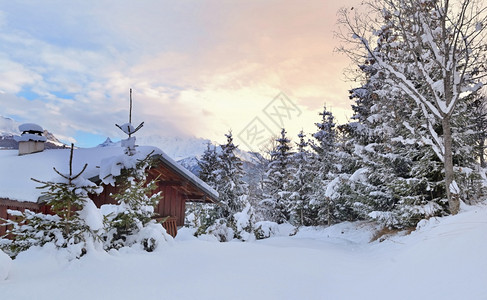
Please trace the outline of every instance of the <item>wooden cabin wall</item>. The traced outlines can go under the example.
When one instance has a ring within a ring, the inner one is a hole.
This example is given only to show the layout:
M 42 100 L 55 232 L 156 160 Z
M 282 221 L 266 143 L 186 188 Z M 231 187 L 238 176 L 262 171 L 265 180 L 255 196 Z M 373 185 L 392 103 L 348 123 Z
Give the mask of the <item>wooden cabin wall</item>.
M 184 226 L 185 210 L 185 200 L 184 195 L 178 192 L 176 188 L 170 185 L 166 185 L 163 184 L 159 185 L 155 192 L 162 192 L 162 198 L 157 207 L 155 212 L 164 217 L 169 216 L 177 218 L 177 226 Z M 117 204 L 110 196 L 110 194 L 117 192 L 117 188 L 110 185 L 106 185 L 102 193 L 98 195 L 90 195 L 90 197 L 94 202 L 97 207 L 106 204 Z
M 5 235 L 6 231 L 6 227 L 5 226 L 1 226 L 4 222 L 2 219 L 8 219 L 7 210 L 8 209 L 10 209 L 6 206 L 0 205 L 0 235 L 1 236 Z
M 177 226 L 184 226 L 185 210 L 185 201 L 184 196 L 173 187 L 171 186 L 163 185 L 158 187 L 157 192 L 162 191 L 162 198 L 156 210 L 158 214 L 164 217 L 169 216 L 176 217 Z
M 90 199 L 92 199 L 94 203 L 98 208 L 102 205 L 107 204 L 117 204 L 115 200 L 110 196 L 113 192 L 114 193 L 118 192 L 118 188 L 116 186 L 108 185 L 103 185 L 103 192 L 97 195 L 95 194 L 91 194 L 89 195 Z
M 45 206 L 41 206 L 36 203 L 26 202 L 22 202 L 14 201 L 6 199 L 0 199 L 0 219 L 11 220 L 14 218 L 8 214 L 7 210 L 17 210 L 23 212 L 26 208 L 36 213 L 40 212 L 47 213 L 51 212 Z M 6 226 L 0 226 L 0 236 L 5 235 L 7 228 Z M 4 223 L 4 221 L 0 220 L 0 224 Z

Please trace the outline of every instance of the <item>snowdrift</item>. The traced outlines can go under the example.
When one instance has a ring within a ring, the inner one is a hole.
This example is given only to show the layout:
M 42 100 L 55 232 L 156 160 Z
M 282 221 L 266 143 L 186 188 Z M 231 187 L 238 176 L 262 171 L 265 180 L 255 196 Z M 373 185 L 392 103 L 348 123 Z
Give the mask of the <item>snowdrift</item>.
M 9 273 L 12 263 L 10 257 L 1 250 L 0 251 L 0 281 L 6 279 Z
M 422 221 L 417 230 L 407 235 L 395 235 L 383 241 L 369 242 L 376 228 L 372 223 L 344 223 L 327 228 L 304 228 L 292 237 L 286 228 L 280 229 L 280 235 L 261 241 L 220 243 L 212 241 L 204 241 L 191 236 L 187 230 L 181 230 L 174 243 L 170 243 L 150 253 L 128 248 L 108 253 L 92 252 L 78 260 L 69 261 L 53 249 L 43 249 L 35 248 L 21 254 L 13 261 L 8 279 L 0 282 L 1 299 L 60 299 L 69 294 L 72 299 L 278 299 L 487 299 L 487 258 L 487 206 L 464 207 L 459 215 Z

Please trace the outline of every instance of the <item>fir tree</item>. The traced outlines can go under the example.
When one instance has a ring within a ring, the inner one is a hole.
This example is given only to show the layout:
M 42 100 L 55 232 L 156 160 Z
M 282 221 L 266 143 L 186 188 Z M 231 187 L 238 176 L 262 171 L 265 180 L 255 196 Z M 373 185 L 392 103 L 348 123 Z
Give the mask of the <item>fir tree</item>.
M 20 212 L 10 211 L 9 213 L 16 216 L 16 220 L 8 220 L 6 225 L 12 225 L 11 229 L 7 230 L 7 236 L 13 237 L 12 242 L 8 244 L 8 251 L 13 256 L 33 246 L 42 246 L 48 243 L 52 242 L 59 248 L 68 248 L 75 257 L 79 257 L 86 253 L 87 249 L 87 244 L 91 244 L 98 239 L 98 233 L 87 224 L 83 210 L 88 205 L 95 206 L 88 197 L 88 194 L 100 193 L 102 188 L 81 176 L 86 169 L 87 163 L 78 174 L 73 174 L 73 152 L 74 146 L 72 143 L 71 147 L 69 165 L 69 173 L 63 173 L 54 168 L 54 171 L 60 176 L 58 180 L 54 181 L 44 181 L 31 179 L 43 185 L 38 189 L 43 189 L 42 195 L 50 209 L 55 215 L 46 215 L 42 213 L 37 213 L 27 210 Z
M 200 169 L 198 176 L 209 185 L 213 188 L 216 188 L 217 184 L 217 171 L 219 164 L 219 160 L 215 145 L 214 147 L 209 141 L 207 147 L 200 159 L 198 161 L 198 165 Z
M 451 151 L 456 182 L 462 182 L 461 186 L 469 186 L 452 193 L 465 199 L 479 195 L 481 190 L 478 173 L 470 171 L 475 169 L 475 160 L 471 153 L 476 151 L 471 147 L 476 130 L 472 127 L 475 118 L 468 108 L 470 96 L 456 103 L 456 109 L 445 115 L 448 124 L 436 119 L 420 105 L 410 91 L 404 90 L 396 80 L 391 80 L 389 71 L 385 70 L 383 62 L 396 66 L 410 82 L 415 82 L 417 92 L 437 101 L 443 95 L 434 96 L 431 91 L 436 89 L 423 76 L 426 72 L 418 72 L 417 67 L 428 61 L 428 55 L 424 54 L 423 61 L 405 61 L 403 40 L 397 38 L 397 32 L 406 29 L 410 24 L 398 29 L 389 10 L 385 9 L 380 12 L 384 18 L 384 24 L 376 34 L 377 38 L 375 46 L 367 55 L 364 63 L 360 68 L 365 76 L 365 82 L 362 87 L 352 90 L 352 97 L 355 101 L 353 122 L 347 125 L 347 131 L 351 139 L 349 143 L 356 146 L 352 152 L 360 168 L 364 168 L 367 179 L 350 184 L 349 196 L 354 195 L 352 201 L 356 201 L 355 209 L 361 217 L 374 217 L 387 225 L 396 227 L 413 226 L 422 218 L 443 214 L 455 207 L 450 196 L 450 191 L 445 189 L 445 157 L 437 150 L 442 147 L 441 138 L 446 125 L 453 142 L 447 152 Z M 414 8 L 403 6 L 403 18 L 411 17 L 409 9 L 415 10 L 421 6 L 421 11 L 417 16 L 429 10 L 435 11 L 429 2 Z M 431 66 L 426 70 L 432 78 L 437 78 L 438 72 L 435 66 Z M 450 199 L 450 206 L 446 205 L 445 198 Z M 425 27 L 434 26 L 437 19 Z M 452 183 L 453 177 L 446 180 Z
M 217 212 L 213 204 L 201 203 L 193 202 L 195 203 L 188 203 L 186 208 L 189 225 L 198 229 L 197 235 L 205 233 L 208 227 L 209 227 L 217 220 Z M 217 188 L 217 177 L 219 166 L 219 157 L 215 147 L 208 141 L 207 147 L 200 159 L 198 161 L 198 165 L 200 169 L 198 174 L 199 178 L 206 182 L 209 186 L 215 189 Z
M 150 165 L 151 157 L 152 152 L 143 159 L 137 161 L 135 168 L 124 168 L 121 175 L 116 178 L 118 192 L 111 195 L 118 204 L 110 214 L 106 215 L 104 220 L 106 232 L 104 236 L 105 244 L 105 249 L 118 249 L 125 246 L 131 246 L 135 244 L 139 244 L 147 251 L 153 251 L 157 246 L 158 237 L 153 235 L 166 236 L 160 231 L 163 231 L 161 224 L 156 224 L 154 219 L 155 215 L 154 211 L 161 198 L 161 192 L 155 193 L 157 186 L 157 179 L 148 180 L 146 170 Z M 144 231 L 148 231 L 148 227 L 152 227 L 157 231 L 153 234 L 145 235 Z
M 234 145 L 232 133 L 230 132 L 225 135 L 227 139 L 227 143 L 221 146 L 222 151 L 218 157 L 218 168 L 215 172 L 216 176 L 216 190 L 218 191 L 220 203 L 217 209 L 218 213 L 218 217 L 225 218 L 230 218 L 234 213 L 242 211 L 246 207 L 248 192 L 248 186 L 243 180 L 244 174 L 242 161 L 236 154 L 237 146 Z
M 317 130 L 313 135 L 314 140 L 309 141 L 314 153 L 311 158 L 312 169 L 315 174 L 312 184 L 313 194 L 310 202 L 311 206 L 316 212 L 317 216 L 316 220 L 317 224 L 330 224 L 350 218 L 349 215 L 349 207 L 341 201 L 337 201 L 337 197 L 338 181 L 340 177 L 341 165 L 340 150 L 338 146 L 338 135 L 333 114 L 324 106 L 323 111 L 318 114 L 321 116 L 321 122 L 315 123 Z
M 250 214 L 246 218 L 253 223 L 253 208 L 248 206 L 248 186 L 243 180 L 244 175 L 243 164 L 241 160 L 236 154 L 238 147 L 234 145 L 232 133 L 225 134 L 228 143 L 221 145 L 221 152 L 217 153 L 209 147 L 201 161 L 204 172 L 202 175 L 215 189 L 219 194 L 219 201 L 217 204 L 210 206 L 203 205 L 197 209 L 196 213 L 200 216 L 199 221 L 200 227 L 195 234 L 209 233 L 214 235 L 221 241 L 227 241 L 233 238 L 241 238 L 246 235 L 242 230 L 246 229 L 250 226 L 241 226 L 242 223 L 235 217 L 243 218 L 242 213 Z
M 424 122 L 421 130 L 422 142 L 430 147 L 443 164 L 444 180 L 444 188 L 450 213 L 455 215 L 459 211 L 461 191 L 455 179 L 454 154 L 454 130 L 455 116 L 469 97 L 481 88 L 485 70 L 485 56 L 486 50 L 482 43 L 487 17 L 485 6 L 478 1 L 461 1 L 455 4 L 448 1 L 416 1 L 389 0 L 380 2 L 369 1 L 368 5 L 372 10 L 366 15 L 351 15 L 350 11 L 343 9 L 340 13 L 340 22 L 347 35 L 342 36 L 352 47 L 342 50 L 356 61 L 365 56 L 372 61 L 378 71 L 390 87 L 389 92 L 400 91 L 414 106 L 413 112 L 419 114 Z
M 286 130 L 282 128 L 280 137 L 276 139 L 277 144 L 271 153 L 271 157 L 267 167 L 266 177 L 264 183 L 264 195 L 265 199 L 261 201 L 261 205 L 266 213 L 268 219 L 275 222 L 280 223 L 288 222 L 290 220 L 291 202 L 291 188 L 290 183 L 292 171 L 291 158 L 291 152 L 290 141 L 286 136 Z
M 148 178 L 147 171 L 152 165 L 152 152 L 142 159 L 138 159 L 135 142 L 136 138 L 132 135 L 143 127 L 144 122 L 140 123 L 135 129 L 132 125 L 132 88 L 130 90 L 129 122 L 117 127 L 127 134 L 128 138 L 122 141 L 122 145 L 125 149 L 125 154 L 111 159 L 105 162 L 106 165 L 100 173 L 104 182 L 118 186 L 117 192 L 111 195 L 118 205 L 111 207 L 112 211 L 104 216 L 105 232 L 103 238 L 105 242 L 105 249 L 117 249 L 127 246 L 139 245 L 148 252 L 153 251 L 159 244 L 169 237 L 161 223 L 155 223 L 155 208 L 161 199 L 161 192 L 156 192 L 158 178 Z
M 291 223 L 297 226 L 305 226 L 316 225 L 317 217 L 316 211 L 310 204 L 313 194 L 313 181 L 315 177 L 312 164 L 312 154 L 307 150 L 308 144 L 306 140 L 306 135 L 301 131 L 298 135 L 299 143 L 296 143 L 297 148 L 297 152 L 292 155 L 293 172 L 292 172 L 289 185 L 292 192 L 290 199 L 289 216 Z

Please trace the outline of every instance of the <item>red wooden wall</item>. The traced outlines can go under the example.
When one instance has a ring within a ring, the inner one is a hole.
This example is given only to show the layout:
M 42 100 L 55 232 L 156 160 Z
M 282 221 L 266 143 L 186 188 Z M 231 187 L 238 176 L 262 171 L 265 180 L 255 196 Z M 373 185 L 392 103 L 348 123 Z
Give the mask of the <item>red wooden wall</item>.
M 5 219 L 8 220 L 14 218 L 8 214 L 7 210 L 17 210 L 23 212 L 26 208 L 36 213 L 40 212 L 45 213 L 51 213 L 48 207 L 44 205 L 40 205 L 36 203 L 26 202 L 22 202 L 14 201 L 6 199 L 0 199 L 0 219 Z M 6 232 L 7 229 L 6 226 L 0 226 L 0 236 L 3 236 Z M 4 221 L 0 220 L 0 225 Z
M 156 208 L 156 213 L 163 217 L 169 216 L 172 217 L 176 217 L 177 226 L 184 226 L 185 208 L 185 202 L 184 195 L 177 191 L 177 189 L 172 186 L 162 184 L 158 186 L 155 192 L 162 192 L 162 198 Z M 104 204 L 116 204 L 114 200 L 109 195 L 117 191 L 117 187 L 114 187 L 110 185 L 106 185 L 102 193 L 98 195 L 90 195 L 90 197 L 94 202 L 97 207 L 99 207 Z
M 171 186 L 158 186 L 160 187 L 156 190 L 157 192 L 162 191 L 162 198 L 156 210 L 157 213 L 163 217 L 167 216 L 176 217 L 177 226 L 184 226 L 185 208 L 185 201 L 184 196 L 173 187 Z

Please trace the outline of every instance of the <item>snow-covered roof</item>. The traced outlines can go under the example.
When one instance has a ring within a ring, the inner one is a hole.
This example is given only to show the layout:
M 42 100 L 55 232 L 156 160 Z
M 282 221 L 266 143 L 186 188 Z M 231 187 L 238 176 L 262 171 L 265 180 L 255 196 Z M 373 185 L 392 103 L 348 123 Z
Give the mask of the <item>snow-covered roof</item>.
M 33 178 L 43 181 L 57 180 L 60 176 L 54 172 L 53 167 L 62 173 L 69 174 L 69 165 L 70 149 L 53 149 L 22 156 L 18 156 L 18 150 L 0 150 L 0 198 L 4 198 L 27 202 L 36 202 L 41 195 L 42 190 L 38 189 L 40 184 L 31 180 Z M 86 178 L 92 178 L 99 177 L 101 168 L 103 161 L 108 161 L 113 157 L 124 155 L 124 148 L 120 147 L 95 147 L 97 148 L 75 149 L 73 156 L 73 175 L 81 171 L 85 163 L 89 165 L 82 176 Z M 137 156 L 144 158 L 151 152 L 172 170 L 176 172 L 194 184 L 206 194 L 214 199 L 218 199 L 218 193 L 204 182 L 169 157 L 161 150 L 155 147 L 145 146 L 137 147 Z
M 35 132 L 43 132 L 43 128 L 40 126 L 36 124 L 32 123 L 24 123 L 19 126 L 19 131 L 24 132 L 28 131 Z
M 155 154 L 155 157 L 160 159 L 165 165 L 169 167 L 174 171 L 186 179 L 192 182 L 200 189 L 205 191 L 214 200 L 218 199 L 219 195 L 217 191 L 212 188 L 207 184 L 187 169 L 175 161 L 164 152 L 160 151 L 160 153 Z

